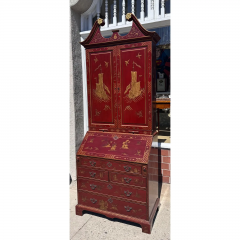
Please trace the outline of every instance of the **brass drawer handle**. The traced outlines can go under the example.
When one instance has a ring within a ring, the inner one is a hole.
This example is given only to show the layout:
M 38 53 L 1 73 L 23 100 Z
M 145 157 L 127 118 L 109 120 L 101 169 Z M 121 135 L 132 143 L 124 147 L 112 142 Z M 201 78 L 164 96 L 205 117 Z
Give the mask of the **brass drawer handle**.
M 128 210 L 128 212 L 131 211 L 132 208 L 128 206 L 124 206 L 127 212 Z
M 131 196 L 132 192 L 129 192 L 128 190 L 123 192 L 125 193 L 127 197 Z
M 96 173 L 94 172 L 89 172 L 91 177 L 95 177 Z
M 95 189 L 97 185 L 91 184 L 90 185 L 91 189 L 95 190 L 93 189 Z
M 125 171 L 128 172 L 130 171 L 131 167 L 129 166 L 124 166 Z
M 96 164 L 97 163 L 93 161 L 89 161 L 89 164 L 90 162 L 91 166 L 95 166 Z
M 130 183 L 131 179 L 132 178 L 124 178 L 124 179 L 126 183 Z
M 89 200 L 93 203 L 96 203 L 97 201 L 97 200 L 92 198 Z

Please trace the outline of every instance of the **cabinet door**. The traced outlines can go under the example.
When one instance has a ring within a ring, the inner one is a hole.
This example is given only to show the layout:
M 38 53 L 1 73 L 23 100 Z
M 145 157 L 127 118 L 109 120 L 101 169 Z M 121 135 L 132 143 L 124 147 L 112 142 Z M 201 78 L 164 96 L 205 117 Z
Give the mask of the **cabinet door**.
M 89 130 L 98 130 L 105 129 L 106 131 L 110 131 L 117 127 L 117 108 L 116 99 L 117 101 L 116 90 L 116 47 L 110 47 L 106 48 L 86 49 L 87 71 L 87 77 L 88 99 Z
M 144 42 L 142 43 L 138 43 L 123 45 L 118 46 L 118 86 L 117 86 L 119 90 L 118 95 L 118 129 L 124 129 L 128 132 L 136 131 L 137 132 L 141 130 L 150 131 L 152 128 L 152 42 Z

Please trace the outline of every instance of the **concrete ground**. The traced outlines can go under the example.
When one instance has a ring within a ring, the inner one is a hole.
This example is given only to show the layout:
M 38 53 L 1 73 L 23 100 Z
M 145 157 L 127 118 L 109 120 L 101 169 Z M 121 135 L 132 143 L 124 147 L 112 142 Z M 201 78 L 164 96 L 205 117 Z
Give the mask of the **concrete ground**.
M 161 204 L 156 216 L 151 235 L 142 232 L 141 226 L 134 223 L 114 219 L 114 220 L 109 219 L 104 216 L 93 213 L 86 213 L 82 216 L 75 215 L 75 206 L 77 203 L 77 184 L 74 180 L 70 186 L 70 240 L 97 240 L 101 239 L 112 240 L 132 240 L 136 239 L 141 240 L 170 240 L 170 184 L 164 184 L 163 182 L 160 199 L 160 204 Z

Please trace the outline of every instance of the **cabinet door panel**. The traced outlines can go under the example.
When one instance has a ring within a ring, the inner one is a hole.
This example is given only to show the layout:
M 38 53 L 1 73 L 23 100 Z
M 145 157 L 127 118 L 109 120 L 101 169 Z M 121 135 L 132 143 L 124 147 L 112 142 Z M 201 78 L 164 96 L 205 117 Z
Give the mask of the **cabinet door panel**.
M 152 112 L 152 92 L 151 88 L 152 84 L 151 70 L 151 60 L 152 56 L 151 53 L 152 49 L 151 47 L 151 43 L 147 42 L 146 43 L 132 44 L 118 46 L 118 58 L 119 56 L 118 73 L 119 77 L 118 82 L 119 93 L 118 110 L 118 120 L 119 122 L 118 127 L 127 131 L 136 130 L 136 129 L 143 130 L 151 130 Z
M 116 113 L 116 106 L 115 102 L 116 98 L 113 91 L 116 91 L 116 83 L 115 79 L 116 71 L 116 59 L 115 52 L 113 46 L 108 48 L 86 50 L 87 59 L 88 77 L 87 81 L 88 85 L 88 96 L 89 124 L 90 130 L 97 130 L 102 128 L 108 130 L 111 128 L 115 128 L 117 124 Z

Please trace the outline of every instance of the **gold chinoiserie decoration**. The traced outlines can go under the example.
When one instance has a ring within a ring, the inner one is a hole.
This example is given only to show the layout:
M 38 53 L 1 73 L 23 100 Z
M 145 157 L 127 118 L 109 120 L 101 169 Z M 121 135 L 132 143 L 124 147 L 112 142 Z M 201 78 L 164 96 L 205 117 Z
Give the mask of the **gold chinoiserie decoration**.
M 129 149 L 128 146 L 128 145 L 130 142 L 131 141 L 127 140 L 126 141 L 122 143 L 122 149 Z
M 107 92 L 110 94 L 110 92 L 108 88 L 103 82 L 103 73 L 99 73 L 98 76 L 98 81 L 100 82 L 96 83 L 96 87 L 95 94 L 98 98 L 104 101 L 107 101 L 111 98 L 107 95 L 106 91 Z
M 141 95 L 143 90 L 140 87 L 140 82 L 137 82 L 137 71 L 131 71 L 131 83 L 127 86 L 125 91 L 124 94 L 126 94 L 130 88 L 129 94 L 128 95 L 129 99 L 134 99 Z

